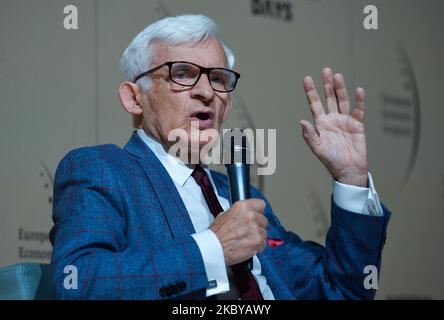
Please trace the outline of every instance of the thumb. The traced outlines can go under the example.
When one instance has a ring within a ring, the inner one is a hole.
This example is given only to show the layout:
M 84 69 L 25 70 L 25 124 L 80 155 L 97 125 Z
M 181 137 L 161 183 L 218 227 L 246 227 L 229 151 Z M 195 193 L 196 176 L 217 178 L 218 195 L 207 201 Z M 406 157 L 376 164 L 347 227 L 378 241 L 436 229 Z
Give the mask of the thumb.
M 300 123 L 302 129 L 302 133 L 304 138 L 306 142 L 309 146 L 312 151 L 315 151 L 320 145 L 321 144 L 320 139 L 317 133 L 311 123 L 305 120 L 301 120 Z

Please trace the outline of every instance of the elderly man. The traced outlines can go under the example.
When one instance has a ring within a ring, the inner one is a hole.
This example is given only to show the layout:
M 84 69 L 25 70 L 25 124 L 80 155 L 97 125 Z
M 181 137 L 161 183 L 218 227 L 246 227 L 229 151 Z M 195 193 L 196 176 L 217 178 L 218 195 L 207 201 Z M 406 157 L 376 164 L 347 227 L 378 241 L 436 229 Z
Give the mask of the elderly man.
M 309 241 L 303 241 L 295 234 L 284 229 L 263 195 L 253 187 L 251 199 L 229 204 L 229 189 L 226 176 L 209 170 L 205 165 L 187 164 L 190 154 L 168 154 L 173 142 L 168 137 L 172 130 L 181 129 L 187 132 L 187 144 L 197 143 L 199 150 L 209 141 L 191 133 L 191 122 L 197 123 L 198 130 L 213 129 L 218 131 L 232 108 L 230 93 L 235 89 L 239 74 L 233 71 L 234 59 L 232 52 L 222 41 L 217 27 L 211 19 L 200 15 L 185 15 L 161 20 L 149 26 L 135 38 L 124 52 L 121 63 L 128 80 L 120 85 L 119 94 L 122 107 L 133 116 L 137 129 L 123 149 L 112 144 L 78 149 L 69 153 L 60 163 L 55 178 L 53 212 L 54 226 L 51 232 L 51 240 L 54 248 L 52 258 L 52 281 L 55 297 L 63 299 L 315 299 L 368 299 L 374 297 L 375 289 L 364 285 L 366 265 L 380 266 L 382 249 L 390 213 L 380 204 L 367 168 L 366 140 L 364 130 L 364 91 L 359 87 L 356 92 L 356 107 L 351 111 L 343 77 L 326 68 L 323 72 L 324 89 L 327 100 L 328 114 L 324 109 L 312 79 L 308 77 L 303 81 L 314 123 L 301 121 L 302 133 L 311 150 L 322 162 L 335 180 L 332 201 L 332 223 L 324 247 Z M 242 262 L 252 258 L 252 271 L 243 268 Z M 77 277 L 66 278 L 71 274 L 65 270 L 75 270 Z

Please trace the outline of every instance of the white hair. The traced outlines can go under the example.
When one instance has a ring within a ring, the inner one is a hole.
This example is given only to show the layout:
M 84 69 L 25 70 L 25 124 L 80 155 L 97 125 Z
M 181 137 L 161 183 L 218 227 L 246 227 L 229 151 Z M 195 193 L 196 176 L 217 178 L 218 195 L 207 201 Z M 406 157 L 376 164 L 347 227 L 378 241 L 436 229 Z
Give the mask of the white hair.
M 152 45 L 155 41 L 159 41 L 171 46 L 179 45 L 185 43 L 195 45 L 206 40 L 211 37 L 215 37 L 219 41 L 222 46 L 226 56 L 228 68 L 234 68 L 235 59 L 231 49 L 226 46 L 222 40 L 219 29 L 215 22 L 207 16 L 201 15 L 180 15 L 175 17 L 166 17 L 148 26 L 136 36 L 125 50 L 120 61 L 121 68 L 128 81 L 132 81 L 140 74 L 148 70 L 154 57 L 154 53 L 152 50 Z M 150 81 L 149 77 L 143 77 L 137 81 L 144 90 L 148 91 L 150 87 Z

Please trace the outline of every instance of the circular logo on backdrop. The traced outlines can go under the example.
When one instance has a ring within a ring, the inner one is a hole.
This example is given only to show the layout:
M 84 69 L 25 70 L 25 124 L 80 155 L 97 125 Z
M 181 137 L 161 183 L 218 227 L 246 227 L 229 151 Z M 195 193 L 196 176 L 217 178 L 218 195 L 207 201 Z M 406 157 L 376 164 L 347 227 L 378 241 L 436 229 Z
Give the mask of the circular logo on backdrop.
M 406 49 L 401 43 L 395 50 L 396 63 L 392 64 L 397 68 L 398 77 L 399 81 L 392 86 L 398 86 L 398 88 L 390 88 L 390 91 L 383 89 L 381 93 L 381 103 L 382 129 L 388 140 L 395 144 L 399 144 L 403 149 L 403 159 L 398 159 L 398 163 L 393 165 L 392 169 L 401 170 L 398 182 L 401 187 L 405 187 L 408 183 L 415 166 L 419 147 L 421 130 L 421 118 L 420 97 L 415 73 Z

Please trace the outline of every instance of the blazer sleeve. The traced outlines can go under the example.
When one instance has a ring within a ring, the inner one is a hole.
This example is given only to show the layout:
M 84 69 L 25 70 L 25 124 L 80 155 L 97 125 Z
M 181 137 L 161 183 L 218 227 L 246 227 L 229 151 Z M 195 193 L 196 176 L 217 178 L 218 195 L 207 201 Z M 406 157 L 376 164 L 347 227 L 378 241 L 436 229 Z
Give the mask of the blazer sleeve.
M 191 236 L 180 239 L 169 240 L 161 246 L 128 247 L 127 242 L 128 232 L 125 221 L 125 192 L 115 173 L 115 165 L 111 165 L 113 160 L 96 150 L 79 149 L 68 154 L 60 163 L 55 176 L 54 189 L 53 215 L 54 225 L 50 234 L 53 251 L 51 259 L 51 279 L 54 298 L 61 299 L 158 299 L 177 298 L 184 299 L 204 299 L 207 279 L 203 262 L 197 244 Z M 72 274 L 73 266 L 77 272 Z
M 269 255 L 282 280 L 290 289 L 296 299 L 373 299 L 376 292 L 374 282 L 371 289 L 363 283 L 370 274 L 368 270 L 377 270 L 377 276 L 380 272 L 382 250 L 385 242 L 387 225 L 391 214 L 388 209 L 383 206 L 384 216 L 369 216 L 346 211 L 337 206 L 331 198 L 331 225 L 327 234 L 325 247 L 313 241 L 303 241 L 299 236 L 283 227 L 264 196 L 258 191 L 254 190 L 253 195 L 266 201 L 265 213 L 269 221 L 269 232 L 282 238 L 284 244 L 271 250 Z

